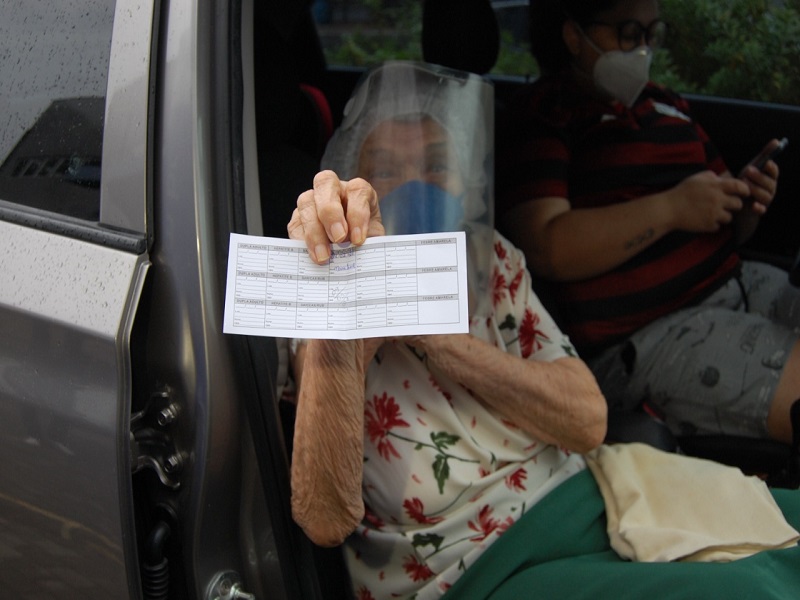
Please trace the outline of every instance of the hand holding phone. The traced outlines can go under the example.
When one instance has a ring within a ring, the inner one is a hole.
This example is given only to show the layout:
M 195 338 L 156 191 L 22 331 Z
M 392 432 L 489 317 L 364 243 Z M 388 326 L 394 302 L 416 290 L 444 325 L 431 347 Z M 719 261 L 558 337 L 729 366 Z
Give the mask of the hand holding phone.
M 753 159 L 747 164 L 755 166 L 759 170 L 763 170 L 764 167 L 769 160 L 773 160 L 785 149 L 788 144 L 788 139 L 785 137 L 779 141 L 778 145 L 771 148 L 766 148 L 763 150 Z

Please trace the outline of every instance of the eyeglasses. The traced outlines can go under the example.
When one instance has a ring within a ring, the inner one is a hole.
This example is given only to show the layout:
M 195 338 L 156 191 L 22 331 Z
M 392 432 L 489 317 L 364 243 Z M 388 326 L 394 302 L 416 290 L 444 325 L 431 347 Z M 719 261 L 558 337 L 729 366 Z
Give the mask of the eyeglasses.
M 588 24 L 610 27 L 617 29 L 619 47 L 622 51 L 627 52 L 631 51 L 640 46 L 643 38 L 649 48 L 656 49 L 662 46 L 666 37 L 668 30 L 668 24 L 660 19 L 656 19 L 646 26 L 635 20 L 628 20 L 615 24 L 598 21 L 593 21 Z

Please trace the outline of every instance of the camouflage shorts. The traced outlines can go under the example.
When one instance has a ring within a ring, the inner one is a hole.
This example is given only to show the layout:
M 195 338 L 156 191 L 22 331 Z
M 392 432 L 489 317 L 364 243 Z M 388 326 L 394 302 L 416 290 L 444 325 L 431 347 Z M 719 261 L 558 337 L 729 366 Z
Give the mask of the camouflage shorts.
M 744 262 L 741 277 L 733 279 L 699 305 L 679 311 L 646 326 L 628 339 L 588 361 L 612 409 L 631 409 L 644 401 L 663 417 L 670 429 L 678 435 L 703 434 L 725 434 L 764 438 L 767 434 L 766 420 L 776 388 L 793 345 L 800 339 L 800 290 L 789 285 L 786 272 L 762 263 Z

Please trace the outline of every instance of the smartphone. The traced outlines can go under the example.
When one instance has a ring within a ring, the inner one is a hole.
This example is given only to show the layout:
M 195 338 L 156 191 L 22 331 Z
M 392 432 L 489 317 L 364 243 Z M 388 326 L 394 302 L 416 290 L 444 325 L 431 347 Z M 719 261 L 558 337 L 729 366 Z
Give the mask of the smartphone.
M 770 150 L 765 149 L 754 158 L 749 164 L 751 164 L 760 170 L 763 170 L 764 166 L 769 160 L 774 159 L 785 149 L 788 144 L 788 139 L 785 137 L 779 141 L 778 145 Z

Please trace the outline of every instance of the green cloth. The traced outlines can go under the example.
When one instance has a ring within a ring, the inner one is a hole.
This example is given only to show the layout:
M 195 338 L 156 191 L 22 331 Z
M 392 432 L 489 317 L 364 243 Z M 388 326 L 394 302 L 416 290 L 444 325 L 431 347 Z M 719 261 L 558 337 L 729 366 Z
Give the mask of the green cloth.
M 588 469 L 572 477 L 538 503 L 496 541 L 462 576 L 443 598 L 447 600 L 526 600 L 535 598 L 566 600 L 644 599 L 651 600 L 698 598 L 774 599 L 797 600 L 800 596 L 800 547 L 762 552 L 751 557 L 728 563 L 636 563 L 623 560 L 611 549 L 606 531 L 605 509 L 602 497 Z M 800 492 L 773 488 L 772 494 L 790 524 L 800 531 Z

